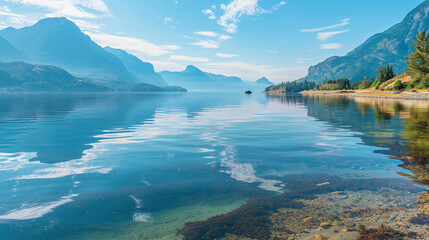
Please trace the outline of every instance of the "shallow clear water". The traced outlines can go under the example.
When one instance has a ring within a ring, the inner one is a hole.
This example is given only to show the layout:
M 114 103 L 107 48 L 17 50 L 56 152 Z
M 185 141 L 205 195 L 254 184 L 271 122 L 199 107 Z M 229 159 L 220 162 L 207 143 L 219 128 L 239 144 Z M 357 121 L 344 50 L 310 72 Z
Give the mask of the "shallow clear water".
M 350 179 L 394 178 L 410 182 L 408 176 L 415 174 L 402 166 L 399 157 L 409 155 L 413 135 L 405 131 L 416 118 L 410 111 L 427 114 L 427 105 L 412 102 L 404 106 L 393 103 L 352 100 L 340 97 L 269 97 L 263 94 L 186 93 L 181 94 L 113 95 L 59 95 L 21 94 L 0 96 L 0 219 L 0 233 L 3 239 L 177 239 L 176 231 L 189 222 L 198 221 L 229 212 L 240 207 L 250 198 L 257 196 L 274 196 L 290 189 L 287 176 L 294 174 L 313 176 L 324 174 Z M 420 155 L 427 148 L 423 147 L 413 151 Z M 417 139 L 427 138 L 423 130 Z M 425 186 L 420 184 L 418 192 L 424 192 Z M 330 183 L 320 182 L 320 186 Z

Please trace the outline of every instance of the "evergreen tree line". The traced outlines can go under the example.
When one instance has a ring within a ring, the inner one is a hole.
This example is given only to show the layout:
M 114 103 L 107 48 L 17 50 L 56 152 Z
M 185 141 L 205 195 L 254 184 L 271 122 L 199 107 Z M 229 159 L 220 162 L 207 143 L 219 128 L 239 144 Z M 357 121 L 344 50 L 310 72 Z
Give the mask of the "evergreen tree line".
M 283 82 L 280 84 L 275 86 L 269 87 L 268 86 L 265 90 L 267 91 L 274 90 L 281 90 L 287 92 L 298 92 L 310 90 L 314 90 L 317 84 L 315 82 L 309 81 L 293 81 L 291 82 Z
M 300 81 L 284 82 L 278 85 L 265 88 L 266 91 L 275 90 L 281 90 L 285 92 L 299 92 L 311 90 L 350 90 L 357 89 L 361 88 L 362 83 L 368 82 L 367 86 L 371 85 L 371 82 L 365 79 L 365 80 L 357 82 L 350 82 L 350 80 L 346 78 L 340 78 L 342 79 L 331 80 L 327 80 L 326 82 L 319 84 L 314 83 L 316 82 L 308 81 Z
M 378 75 L 368 80 L 365 76 L 364 80 L 353 82 L 346 78 L 336 79 L 331 79 L 317 85 L 315 82 L 304 80 L 306 81 L 300 81 L 284 82 L 278 85 L 265 88 L 266 91 L 275 90 L 282 90 L 286 92 L 298 92 L 312 90 L 318 90 L 322 91 L 331 90 L 349 90 L 366 89 L 372 87 L 378 88 L 382 83 L 395 77 L 392 66 L 386 65 L 388 66 L 381 66 L 378 71 Z
M 377 89 L 379 88 L 381 84 L 395 77 L 395 75 L 392 67 L 388 64 L 385 68 L 383 65 L 379 68 L 378 73 L 378 74 L 375 80 L 371 85 L 370 87 L 374 87 Z
M 349 79 L 345 78 L 341 78 L 341 79 L 332 80 L 328 80 L 325 82 L 321 84 L 317 85 L 316 89 L 319 90 L 350 90 L 352 89 L 352 85 Z
M 417 88 L 418 89 L 425 89 L 429 87 L 429 36 L 424 30 L 417 35 L 417 39 L 413 43 L 413 47 L 415 51 L 405 58 L 409 61 L 406 62 L 408 69 L 407 74 L 412 77 L 412 81 L 408 84 L 407 89 Z
M 365 76 L 365 79 L 361 81 L 351 83 L 349 79 L 345 78 L 328 80 L 326 82 L 319 84 L 309 81 L 302 81 L 284 82 L 276 86 L 266 88 L 266 91 L 273 90 L 279 90 L 281 89 L 286 92 L 299 92 L 309 90 L 349 90 L 373 88 L 379 89 L 382 84 L 387 81 L 394 78 L 395 74 L 393 68 L 389 64 L 386 66 L 380 66 L 377 76 L 369 80 Z M 421 89 L 425 89 L 429 88 L 429 35 L 424 30 L 415 37 L 417 38 L 413 43 L 413 47 L 415 51 L 406 57 L 407 71 L 406 73 L 412 77 L 412 81 L 407 84 L 402 83 L 400 79 L 396 80 L 393 86 L 387 89 L 390 90 L 401 90 L 405 89 L 409 90 L 414 88 Z

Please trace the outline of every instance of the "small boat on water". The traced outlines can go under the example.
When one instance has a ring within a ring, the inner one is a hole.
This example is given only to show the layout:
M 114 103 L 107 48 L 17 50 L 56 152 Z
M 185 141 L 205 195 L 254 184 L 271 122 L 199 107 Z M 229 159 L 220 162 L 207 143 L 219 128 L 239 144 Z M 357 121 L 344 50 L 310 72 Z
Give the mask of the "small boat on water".
M 252 94 L 252 91 L 248 90 L 244 93 L 247 94 Z

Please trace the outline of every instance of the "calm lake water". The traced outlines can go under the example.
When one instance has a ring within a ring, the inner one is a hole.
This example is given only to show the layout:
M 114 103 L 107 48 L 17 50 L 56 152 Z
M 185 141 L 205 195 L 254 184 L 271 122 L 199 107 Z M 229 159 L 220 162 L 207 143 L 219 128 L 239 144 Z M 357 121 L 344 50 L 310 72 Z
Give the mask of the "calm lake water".
M 274 233 L 287 235 L 296 230 L 291 228 L 279 230 L 279 223 L 274 220 L 283 209 L 303 209 L 298 200 L 312 201 L 319 196 L 325 196 L 353 199 L 347 191 L 358 192 L 357 198 L 364 198 L 384 188 L 396 190 L 396 197 L 409 197 L 408 207 L 421 211 L 422 205 L 417 205 L 417 197 L 425 193 L 428 180 L 427 162 L 429 145 L 429 110 L 427 102 L 362 99 L 348 99 L 344 97 L 310 96 L 275 97 L 262 94 L 186 93 L 180 94 L 112 95 L 13 94 L 0 96 L 0 239 L 182 239 L 215 239 L 234 235 L 258 239 L 271 239 Z

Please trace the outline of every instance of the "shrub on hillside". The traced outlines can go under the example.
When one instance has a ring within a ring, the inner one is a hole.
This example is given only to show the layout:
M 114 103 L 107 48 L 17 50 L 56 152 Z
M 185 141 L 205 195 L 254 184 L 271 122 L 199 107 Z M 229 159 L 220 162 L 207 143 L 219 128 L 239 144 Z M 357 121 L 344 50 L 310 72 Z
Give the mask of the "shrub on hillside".
M 402 81 L 399 79 L 397 80 L 396 81 L 393 87 L 394 90 L 401 90 L 403 87 Z

